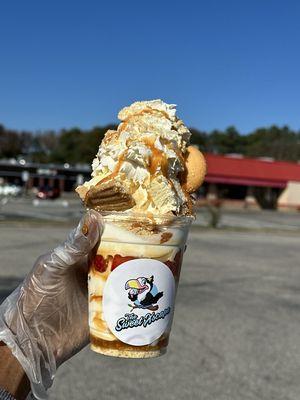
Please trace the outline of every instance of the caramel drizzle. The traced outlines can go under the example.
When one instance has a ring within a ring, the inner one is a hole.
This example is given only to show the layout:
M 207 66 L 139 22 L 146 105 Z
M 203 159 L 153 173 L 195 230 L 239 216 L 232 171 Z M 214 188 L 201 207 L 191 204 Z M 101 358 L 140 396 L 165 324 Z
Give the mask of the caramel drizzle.
M 90 297 L 90 301 L 94 301 L 92 300 L 98 301 L 102 301 L 102 296 L 100 295 L 91 295 Z
M 145 145 L 150 148 L 151 152 L 152 152 L 152 156 L 150 159 L 150 164 L 148 169 L 151 175 L 153 176 L 159 169 L 162 171 L 163 175 L 167 177 L 168 173 L 168 161 L 164 153 L 160 150 L 155 147 L 154 144 L 155 139 L 148 137 L 150 138 L 143 138 L 142 140 Z
M 166 111 L 153 109 L 149 107 L 145 109 L 144 109 L 129 116 L 122 122 L 125 123 L 129 122 L 130 119 L 136 116 L 140 116 L 146 114 L 161 114 L 166 118 L 171 121 L 169 115 L 165 112 Z
M 120 134 L 121 133 L 117 130 L 118 131 L 112 130 L 108 130 L 105 134 L 105 135 L 102 142 L 105 144 L 106 144 L 113 140 L 113 139 L 117 140 L 119 138 Z
M 136 113 L 129 116 L 123 121 L 122 122 L 118 128 L 118 132 L 120 133 L 126 129 L 130 120 L 131 119 L 137 116 L 141 116 L 145 114 L 161 114 L 166 118 L 171 121 L 168 115 L 165 111 L 159 110 L 155 110 L 151 108 L 146 108 L 148 109 L 144 109 L 139 112 Z
M 153 177 L 157 171 L 160 167 L 162 173 L 167 179 L 172 188 L 175 193 L 177 192 L 175 187 L 172 181 L 168 177 L 168 161 L 164 153 L 160 150 L 155 147 L 154 144 L 155 139 L 151 138 L 144 138 L 143 141 L 152 151 L 152 156 L 150 162 L 149 171 Z M 164 139 L 164 143 L 170 148 L 175 151 L 178 158 L 184 167 L 184 174 L 185 172 L 185 162 L 184 158 L 179 149 L 173 147 L 170 142 Z M 182 186 L 183 195 L 184 194 L 189 212 L 192 213 L 193 208 L 193 204 L 189 194 Z
M 127 150 L 125 150 L 119 157 L 116 165 L 112 173 L 102 179 L 98 184 L 102 184 L 110 180 L 111 180 L 116 177 L 120 170 L 125 159 L 127 154 Z
M 120 133 L 125 130 L 128 124 L 129 118 L 125 120 L 119 125 L 122 125 L 118 127 L 118 132 Z

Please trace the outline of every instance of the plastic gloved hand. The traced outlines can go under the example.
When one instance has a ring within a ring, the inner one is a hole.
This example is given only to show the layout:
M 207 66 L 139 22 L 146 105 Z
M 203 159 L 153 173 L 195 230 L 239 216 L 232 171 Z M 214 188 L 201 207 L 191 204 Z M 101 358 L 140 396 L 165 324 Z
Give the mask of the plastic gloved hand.
M 52 384 L 56 370 L 62 363 L 83 348 L 88 342 L 89 333 L 88 328 L 87 275 L 89 258 L 92 257 L 98 245 L 102 231 L 102 224 L 100 214 L 90 210 L 82 219 L 77 228 L 71 232 L 66 242 L 38 259 L 33 268 L 24 281 L 0 306 L 0 339 L 8 345 L 22 366 L 31 382 L 33 394 L 39 399 L 43 399 L 47 397 L 46 391 Z

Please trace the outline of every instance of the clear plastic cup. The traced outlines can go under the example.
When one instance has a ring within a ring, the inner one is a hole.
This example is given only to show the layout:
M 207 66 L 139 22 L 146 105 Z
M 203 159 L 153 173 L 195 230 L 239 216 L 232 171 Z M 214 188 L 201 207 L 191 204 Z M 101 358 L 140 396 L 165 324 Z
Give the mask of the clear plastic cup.
M 103 235 L 97 253 L 90 266 L 88 279 L 89 297 L 89 319 L 91 350 L 105 355 L 130 358 L 147 358 L 159 356 L 166 352 L 173 318 L 176 292 L 178 284 L 182 260 L 189 229 L 193 217 L 187 216 L 175 217 L 151 216 L 140 214 L 114 213 L 103 215 L 105 223 Z

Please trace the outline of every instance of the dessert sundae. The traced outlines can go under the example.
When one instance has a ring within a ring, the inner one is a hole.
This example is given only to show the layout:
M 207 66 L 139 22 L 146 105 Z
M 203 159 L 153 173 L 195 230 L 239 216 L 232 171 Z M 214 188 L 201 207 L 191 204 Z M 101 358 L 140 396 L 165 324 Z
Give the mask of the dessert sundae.
M 91 347 L 94 351 L 108 355 L 137 358 L 154 357 L 162 354 L 166 351 L 174 310 L 175 295 L 179 277 L 183 253 L 190 224 L 193 219 L 193 200 L 191 194 L 197 190 L 203 181 L 206 170 L 204 157 L 198 149 L 189 145 L 190 131 L 176 115 L 175 105 L 167 104 L 160 100 L 134 102 L 120 111 L 118 116 L 121 121 L 117 129 L 107 131 L 92 165 L 92 178 L 76 189 L 86 207 L 94 209 L 101 213 L 105 222 L 101 243 L 89 270 L 89 319 Z

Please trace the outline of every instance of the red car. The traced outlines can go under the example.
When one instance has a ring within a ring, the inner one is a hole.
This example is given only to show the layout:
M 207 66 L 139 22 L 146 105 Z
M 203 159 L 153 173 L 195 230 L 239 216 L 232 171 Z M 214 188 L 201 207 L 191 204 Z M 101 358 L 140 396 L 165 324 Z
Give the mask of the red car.
M 47 187 L 47 186 L 39 189 L 36 195 L 37 198 L 40 199 L 55 199 L 59 197 L 60 197 L 60 190 L 57 188 L 51 187 Z

